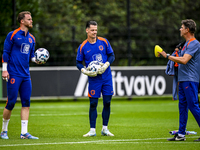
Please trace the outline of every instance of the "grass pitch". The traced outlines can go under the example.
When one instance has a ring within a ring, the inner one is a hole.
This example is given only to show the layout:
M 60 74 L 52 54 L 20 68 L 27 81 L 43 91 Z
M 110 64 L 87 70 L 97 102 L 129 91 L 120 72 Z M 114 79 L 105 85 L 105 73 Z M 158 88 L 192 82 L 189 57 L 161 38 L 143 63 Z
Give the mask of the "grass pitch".
M 101 136 L 102 122 L 101 112 L 103 107 L 102 100 L 99 100 L 98 111 L 97 125 L 96 129 L 97 135 L 96 137 L 83 137 L 89 130 L 89 119 L 88 115 L 89 105 L 89 101 L 83 101 L 71 102 L 67 101 L 57 102 L 32 102 L 31 104 L 28 131 L 33 135 L 39 137 L 39 140 L 24 140 L 20 139 L 21 126 L 20 117 L 21 104 L 18 102 L 13 110 L 9 125 L 8 132 L 9 140 L 0 139 L 0 150 L 16 150 L 21 149 L 26 150 L 52 150 L 56 149 L 63 150 L 69 149 L 70 150 L 132 150 L 153 150 L 157 149 L 166 150 L 172 149 L 174 150 L 178 149 L 183 150 L 200 150 L 200 142 L 194 142 L 192 141 L 200 137 L 200 130 L 194 118 L 190 112 L 189 114 L 187 128 L 188 131 L 196 131 L 197 135 L 186 135 L 186 141 L 174 142 L 167 141 L 166 139 L 172 137 L 168 131 L 177 130 L 179 125 L 178 120 L 179 115 L 178 112 L 178 101 L 166 100 L 144 100 L 134 100 L 130 101 L 124 100 L 117 100 L 113 99 L 111 103 L 111 114 L 108 129 L 116 136 L 110 137 Z M 3 112 L 3 109 L 6 103 L 0 103 L 0 112 Z M 2 113 L 1 113 L 0 118 L 2 118 Z M 2 124 L 1 120 L 0 127 Z

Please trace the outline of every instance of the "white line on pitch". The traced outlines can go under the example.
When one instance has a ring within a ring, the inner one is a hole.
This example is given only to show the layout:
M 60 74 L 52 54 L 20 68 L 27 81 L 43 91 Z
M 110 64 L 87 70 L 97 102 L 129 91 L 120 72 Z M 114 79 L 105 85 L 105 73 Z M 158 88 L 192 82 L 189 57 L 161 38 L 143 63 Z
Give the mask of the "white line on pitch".
M 80 115 L 89 115 L 89 112 L 85 112 L 81 113 L 77 113 L 65 114 L 55 114 L 57 113 L 53 114 L 31 114 L 28 116 L 67 116 Z M 12 114 L 12 116 L 16 116 L 14 117 L 19 116 L 20 116 L 20 114 Z M 98 115 L 102 114 L 103 113 L 99 112 Z M 111 114 L 113 114 L 112 112 Z
M 89 144 L 93 143 L 98 144 L 114 144 L 118 143 L 122 144 L 131 143 L 137 144 L 142 142 L 138 142 L 139 141 L 153 140 L 157 140 L 168 139 L 166 138 L 148 138 L 146 139 L 126 139 L 110 140 L 102 140 L 90 141 L 74 142 L 63 142 L 47 143 L 40 143 L 24 144 L 12 144 L 4 145 L 0 145 L 0 147 L 8 147 L 25 146 L 31 146 L 35 145 L 33 146 L 40 145 L 61 145 L 66 144 L 64 145 L 71 144 L 84 144 L 88 143 Z M 154 143 L 157 144 L 157 143 L 164 144 L 175 144 L 173 143 L 180 144 L 184 144 L 182 143 L 186 144 L 187 143 L 194 144 L 198 143 L 199 145 L 199 142 L 188 142 L 184 141 L 182 142 L 178 141 L 177 143 L 177 141 L 171 142 L 173 141 L 169 142 L 171 141 L 167 141 L 165 142 L 143 142 L 141 143 L 144 144 Z M 197 138 L 196 136 L 194 137 L 187 137 L 190 138 Z

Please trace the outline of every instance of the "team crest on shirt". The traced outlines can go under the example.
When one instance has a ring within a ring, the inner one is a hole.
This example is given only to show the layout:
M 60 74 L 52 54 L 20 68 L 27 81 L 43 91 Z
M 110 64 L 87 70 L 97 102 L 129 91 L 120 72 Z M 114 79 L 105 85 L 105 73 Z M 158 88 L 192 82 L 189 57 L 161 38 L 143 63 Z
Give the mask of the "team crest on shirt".
M 103 62 L 102 56 L 99 52 L 99 54 L 96 54 L 92 56 L 92 57 L 94 61 Z
M 29 42 L 32 43 L 32 39 L 30 38 L 29 37 Z
M 26 43 L 22 43 L 21 48 L 21 53 L 28 54 L 29 53 L 30 45 Z
M 99 47 L 99 51 L 100 49 L 102 51 L 104 48 L 101 44 Z

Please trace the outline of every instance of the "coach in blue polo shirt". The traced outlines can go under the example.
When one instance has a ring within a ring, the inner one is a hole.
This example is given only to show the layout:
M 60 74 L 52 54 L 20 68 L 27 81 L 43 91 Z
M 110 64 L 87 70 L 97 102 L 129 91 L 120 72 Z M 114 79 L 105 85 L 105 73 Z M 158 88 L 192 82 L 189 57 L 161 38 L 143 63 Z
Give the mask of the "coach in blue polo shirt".
M 198 102 L 198 89 L 200 77 L 200 44 L 198 40 L 196 40 L 194 34 L 196 30 L 196 23 L 191 19 L 185 19 L 187 20 L 182 20 L 182 24 L 180 30 L 180 34 L 184 39 L 185 37 L 186 42 L 183 47 L 180 54 L 180 57 L 171 56 L 170 54 L 166 54 L 166 51 L 160 52 L 162 56 L 177 63 L 179 63 L 178 71 L 179 93 L 179 129 L 178 134 L 177 134 L 172 138 L 168 139 L 168 141 L 182 141 L 186 140 L 185 135 L 185 131 L 187 123 L 188 117 L 188 109 L 190 110 L 197 122 L 200 128 L 200 108 Z M 195 140 L 196 141 L 200 141 L 200 137 L 199 139 Z

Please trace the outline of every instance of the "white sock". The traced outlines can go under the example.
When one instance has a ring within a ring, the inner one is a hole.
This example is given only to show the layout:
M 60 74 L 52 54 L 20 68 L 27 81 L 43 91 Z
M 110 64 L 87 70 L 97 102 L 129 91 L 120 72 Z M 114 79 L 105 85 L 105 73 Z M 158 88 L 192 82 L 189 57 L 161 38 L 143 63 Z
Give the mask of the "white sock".
M 90 128 L 90 131 L 92 131 L 96 132 L 96 129 L 94 128 Z
M 11 119 L 5 120 L 3 117 L 2 130 L 3 131 L 8 131 L 8 127 L 9 121 Z
M 26 134 L 28 131 L 28 120 L 21 120 L 21 134 Z
M 105 127 L 104 124 L 102 129 L 105 130 L 107 130 L 108 129 L 106 125 Z

